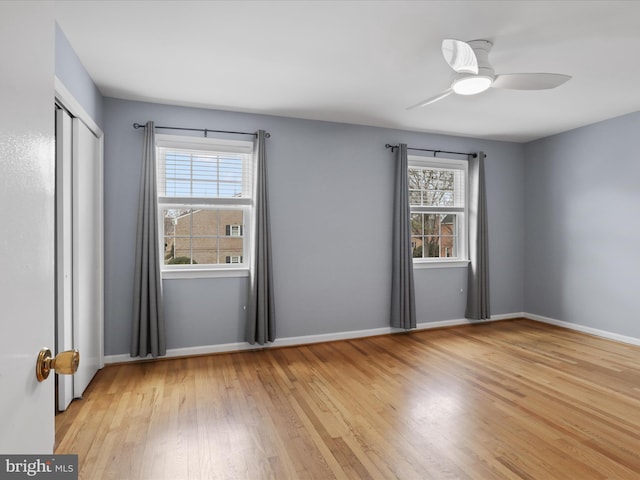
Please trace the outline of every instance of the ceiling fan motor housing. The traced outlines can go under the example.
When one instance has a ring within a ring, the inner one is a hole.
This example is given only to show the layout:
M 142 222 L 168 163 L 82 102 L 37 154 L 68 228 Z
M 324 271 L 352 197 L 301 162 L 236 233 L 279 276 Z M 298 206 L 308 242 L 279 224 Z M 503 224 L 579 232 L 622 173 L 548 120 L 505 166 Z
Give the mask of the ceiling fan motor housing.
M 478 70 L 477 74 L 464 72 L 458 73 L 452 83 L 451 88 L 454 92 L 460 95 L 474 95 L 482 92 L 486 90 L 492 85 L 495 78 L 495 72 L 488 59 L 489 52 L 493 44 L 486 40 L 475 40 L 467 43 L 472 49 L 477 61 Z
M 478 65 L 478 76 L 484 76 L 489 77 L 493 80 L 495 77 L 495 72 L 489 61 L 489 53 L 494 44 L 487 40 L 475 40 L 467 42 L 471 47 L 475 53 Z

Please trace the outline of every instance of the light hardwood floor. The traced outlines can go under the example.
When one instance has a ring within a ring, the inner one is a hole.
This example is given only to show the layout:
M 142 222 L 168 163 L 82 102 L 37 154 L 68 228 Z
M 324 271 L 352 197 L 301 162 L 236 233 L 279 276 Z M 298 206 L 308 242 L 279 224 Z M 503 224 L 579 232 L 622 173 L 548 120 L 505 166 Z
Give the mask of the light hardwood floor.
M 57 453 L 79 453 L 81 479 L 153 480 L 258 479 L 545 479 L 575 480 L 640 478 L 640 348 L 610 341 L 527 320 L 517 320 L 278 349 L 109 366 L 98 373 L 82 400 L 74 401 L 66 413 L 56 416 Z

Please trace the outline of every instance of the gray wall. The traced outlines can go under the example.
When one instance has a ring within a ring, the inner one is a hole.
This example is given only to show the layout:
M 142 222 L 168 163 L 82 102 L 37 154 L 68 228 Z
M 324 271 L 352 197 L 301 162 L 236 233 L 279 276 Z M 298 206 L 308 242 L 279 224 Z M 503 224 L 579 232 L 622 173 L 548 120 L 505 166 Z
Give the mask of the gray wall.
M 640 266 L 640 163 L 638 159 L 638 136 L 640 132 L 640 113 L 634 113 L 527 144 L 525 148 L 525 226 L 525 312 L 633 337 L 640 338 L 640 325 L 636 303 L 640 289 L 638 270 Z
M 154 120 L 159 124 L 255 131 L 261 127 L 273 133 L 267 144 L 270 172 L 278 331 L 279 338 L 387 327 L 391 209 L 392 155 L 382 147 L 386 142 L 464 151 L 484 150 L 488 155 L 486 165 L 490 235 L 492 314 L 526 312 L 639 338 L 640 324 L 633 322 L 632 302 L 640 288 L 634 271 L 639 264 L 640 229 L 636 220 L 640 189 L 640 163 L 635 160 L 634 141 L 640 126 L 640 112 L 523 145 L 331 123 L 150 104 L 103 98 L 57 24 L 55 74 L 105 132 L 105 301 L 105 351 L 108 356 L 128 352 L 131 318 L 133 249 L 142 131 L 131 128 L 131 123 Z M 242 342 L 246 278 L 164 280 L 169 348 Z M 465 268 L 416 270 L 418 322 L 430 322 L 463 318 L 466 283 Z
M 103 97 L 80 61 L 61 28 L 56 23 L 55 28 L 55 74 L 101 129 L 103 129 Z
M 277 332 L 279 338 L 388 327 L 392 200 L 393 157 L 383 144 L 404 142 L 410 145 L 460 151 L 484 150 L 488 155 L 486 166 L 491 248 L 492 314 L 522 312 L 524 300 L 523 269 L 524 223 L 523 184 L 524 158 L 523 145 L 398 131 L 378 128 L 152 104 L 105 98 L 104 111 L 105 149 L 105 354 L 112 355 L 129 352 L 137 198 L 143 131 L 132 129 L 132 124 L 153 120 L 159 125 L 251 131 L 264 128 L 273 136 L 266 141 L 271 193 L 272 232 L 276 296 Z M 164 280 L 168 349 L 241 342 L 244 324 L 243 309 L 247 278 Z M 466 268 L 416 270 L 418 323 L 464 318 Z

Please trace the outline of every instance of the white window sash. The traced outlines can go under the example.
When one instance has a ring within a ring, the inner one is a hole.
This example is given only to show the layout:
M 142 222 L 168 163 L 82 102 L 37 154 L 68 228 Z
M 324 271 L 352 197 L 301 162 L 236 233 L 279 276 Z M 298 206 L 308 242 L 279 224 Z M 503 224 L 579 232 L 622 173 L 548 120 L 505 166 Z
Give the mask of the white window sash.
M 248 269 L 250 264 L 251 254 L 250 236 L 251 222 L 251 210 L 248 206 L 227 207 L 219 208 L 216 206 L 207 206 L 208 209 L 224 209 L 243 210 L 243 217 L 244 221 L 243 230 L 243 234 L 233 238 L 243 238 L 243 246 L 242 263 L 228 264 L 224 263 L 212 264 L 188 264 L 168 265 L 164 263 L 164 238 L 165 240 L 163 209 L 168 208 L 195 209 L 192 204 L 158 204 L 159 240 L 159 248 L 162 256 L 161 261 L 161 272 L 193 270 L 212 271 L 230 269 Z M 190 238 L 198 238 L 203 236 L 193 235 Z M 224 237 L 227 235 L 220 235 L 219 236 Z
M 229 198 L 207 197 L 166 197 L 158 197 L 158 204 L 165 206 L 172 206 L 188 205 L 192 207 L 204 206 L 202 207 L 218 206 L 222 207 L 229 206 L 237 206 L 239 207 L 252 205 L 253 202 L 251 198 Z

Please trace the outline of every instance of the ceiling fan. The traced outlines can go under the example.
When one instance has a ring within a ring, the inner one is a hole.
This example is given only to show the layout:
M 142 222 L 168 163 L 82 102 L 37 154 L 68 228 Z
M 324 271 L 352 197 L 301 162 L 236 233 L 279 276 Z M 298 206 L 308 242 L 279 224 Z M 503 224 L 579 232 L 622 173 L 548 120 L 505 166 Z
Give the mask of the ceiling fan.
M 489 62 L 488 56 L 493 44 L 487 40 L 476 40 L 465 42 L 453 39 L 445 39 L 442 43 L 442 53 L 447 63 L 456 73 L 450 87 L 439 94 L 409 107 L 411 109 L 426 106 L 442 99 L 454 93 L 461 95 L 473 95 L 483 92 L 489 88 L 513 89 L 518 90 L 541 90 L 555 88 L 572 78 L 568 75 L 549 73 L 517 73 L 496 75 L 493 68 Z

